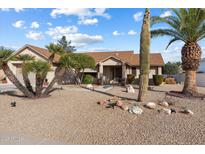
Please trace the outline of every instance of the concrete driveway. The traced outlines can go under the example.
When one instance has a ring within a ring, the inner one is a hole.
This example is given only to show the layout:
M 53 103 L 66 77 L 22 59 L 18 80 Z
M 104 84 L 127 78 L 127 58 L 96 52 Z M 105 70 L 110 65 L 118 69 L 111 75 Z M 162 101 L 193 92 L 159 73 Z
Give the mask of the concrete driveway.
M 16 133 L 12 132 L 0 132 L 0 145 L 47 145 L 62 144 L 61 142 L 57 141 L 53 141 L 43 138 L 32 137 L 21 134 Z

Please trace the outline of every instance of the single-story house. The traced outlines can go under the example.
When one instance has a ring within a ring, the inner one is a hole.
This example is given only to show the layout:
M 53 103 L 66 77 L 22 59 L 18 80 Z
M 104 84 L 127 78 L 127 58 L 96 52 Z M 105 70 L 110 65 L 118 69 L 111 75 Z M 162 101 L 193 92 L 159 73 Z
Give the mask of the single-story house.
M 109 83 L 113 81 L 119 82 L 125 79 L 126 79 L 128 74 L 133 74 L 138 78 L 140 73 L 139 64 L 139 54 L 135 54 L 134 51 L 114 51 L 112 52 L 84 52 L 83 54 L 89 55 L 90 56 L 94 58 L 96 63 L 96 69 L 93 70 L 89 69 L 85 69 L 85 73 L 87 73 L 91 74 L 97 78 L 98 79 L 103 79 L 104 83 Z M 28 54 L 40 60 L 48 61 L 49 58 L 51 54 L 47 49 L 42 48 L 31 45 L 25 45 L 14 53 L 13 55 L 15 56 L 24 54 Z M 153 74 L 157 74 L 161 75 L 162 73 L 162 69 L 164 65 L 164 62 L 162 57 L 160 53 L 151 53 L 150 58 L 150 71 L 149 78 L 152 79 Z M 11 61 L 10 60 L 9 65 L 14 74 L 18 77 L 20 81 L 22 81 L 21 66 L 22 62 L 20 61 Z M 54 75 L 55 66 L 55 62 L 57 64 L 60 58 L 60 56 L 59 55 L 55 55 L 54 60 L 54 64 L 50 73 L 49 71 L 47 78 L 50 82 Z M 29 77 L 32 82 L 35 78 L 35 75 L 30 73 Z

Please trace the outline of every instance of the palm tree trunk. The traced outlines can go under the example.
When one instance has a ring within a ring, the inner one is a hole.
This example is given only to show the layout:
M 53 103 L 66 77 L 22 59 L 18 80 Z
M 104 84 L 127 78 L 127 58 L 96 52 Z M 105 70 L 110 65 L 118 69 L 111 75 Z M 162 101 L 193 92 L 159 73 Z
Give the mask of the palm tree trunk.
M 43 88 L 43 83 L 45 78 L 39 77 L 41 76 L 36 75 L 36 97 L 41 97 Z
M 54 77 L 48 86 L 43 93 L 43 95 L 48 95 L 56 82 L 58 81 L 56 76 L 54 76 Z
M 185 73 L 185 78 L 184 87 L 182 92 L 186 95 L 193 95 L 197 93 L 196 77 L 196 71 L 191 71 L 187 70 Z
M 61 67 L 57 67 L 55 71 L 55 74 L 52 80 L 48 86 L 43 93 L 43 95 L 48 95 L 56 82 L 57 82 L 59 78 L 63 76 L 63 74 L 65 74 L 66 69 L 60 68 Z
M 2 68 L 5 74 L 12 83 L 23 93 L 26 97 L 33 98 L 35 97 L 33 93 L 32 93 L 27 89 L 23 86 L 13 73 L 10 69 L 7 63 L 8 62 L 4 62 L 2 66 Z
M 144 20 L 143 18 L 143 23 L 141 31 L 140 40 L 140 79 L 139 88 L 138 101 L 140 101 L 140 102 L 144 100 L 145 94 L 147 92 L 149 80 L 149 76 L 150 62 L 150 53 L 149 55 L 150 49 L 150 11 L 151 10 L 147 9 L 145 11 Z
M 22 74 L 24 82 L 24 83 L 26 87 L 30 92 L 34 94 L 34 92 L 32 86 L 28 77 L 28 73 L 26 71 L 22 70 Z

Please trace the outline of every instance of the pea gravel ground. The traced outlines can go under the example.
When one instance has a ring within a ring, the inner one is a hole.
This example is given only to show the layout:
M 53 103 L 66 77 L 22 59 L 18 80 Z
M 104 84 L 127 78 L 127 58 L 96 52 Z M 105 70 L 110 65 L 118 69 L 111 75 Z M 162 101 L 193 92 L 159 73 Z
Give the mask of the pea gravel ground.
M 154 87 L 154 91 L 149 91 L 145 102 L 139 103 L 133 100 L 137 98 L 137 89 L 135 94 L 129 94 L 125 92 L 125 88 L 121 87 L 116 87 L 106 92 L 107 94 L 92 91 L 80 90 L 80 87 L 66 86 L 64 90 L 58 90 L 53 92 L 51 97 L 35 100 L 31 100 L 19 97 L 4 95 L 0 95 L 0 134 L 5 133 L 23 134 L 35 138 L 43 138 L 43 139 L 55 141 L 62 144 L 205 144 L 205 100 L 193 100 L 170 97 L 168 100 L 176 103 L 170 107 L 179 111 L 184 107 L 186 107 L 194 112 L 193 116 L 186 115 L 178 112 L 176 114 L 168 115 L 162 113 L 158 113 L 157 110 L 151 110 L 143 107 L 143 103 L 150 101 L 156 102 L 165 98 L 165 92 L 171 90 L 181 90 L 183 86 L 177 85 L 163 85 L 158 87 Z M 144 111 L 142 115 L 135 115 L 117 108 L 112 109 L 101 106 L 96 103 L 98 101 L 113 98 L 110 95 L 120 96 L 125 97 L 123 102 L 130 106 L 137 103 Z M 10 102 L 14 100 L 18 103 L 15 108 L 10 107 Z M 205 93 L 205 88 L 199 88 L 200 92 Z M 162 107 L 158 106 L 156 107 L 159 109 Z

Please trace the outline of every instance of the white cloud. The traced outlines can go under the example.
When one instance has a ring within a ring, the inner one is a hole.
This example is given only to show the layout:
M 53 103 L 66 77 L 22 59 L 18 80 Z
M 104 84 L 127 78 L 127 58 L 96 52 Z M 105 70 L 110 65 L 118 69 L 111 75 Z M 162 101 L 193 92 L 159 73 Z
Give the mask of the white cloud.
M 133 17 L 136 22 L 141 21 L 143 17 L 143 12 L 138 12 L 134 14 Z
M 89 25 L 94 25 L 98 23 L 98 19 L 96 18 L 92 18 L 94 19 L 82 19 L 78 21 L 78 24 Z
M 44 37 L 42 33 L 40 32 L 29 31 L 26 35 L 27 38 L 34 40 L 42 40 Z
M 12 25 L 17 28 L 22 28 L 25 23 L 25 21 L 21 20 L 19 20 L 14 23 Z
M 66 37 L 67 39 L 72 41 L 74 43 L 83 43 L 88 44 L 86 43 L 92 44 L 90 43 L 95 43 L 103 41 L 103 37 L 100 35 L 91 35 L 79 33 L 74 33 L 76 34 L 70 34 L 66 35 Z
M 115 30 L 112 34 L 113 36 L 117 36 L 124 35 L 124 33 L 121 33 L 116 30 L 116 32 Z
M 80 18 L 85 18 L 97 16 L 101 16 L 109 19 L 110 17 L 110 15 L 104 12 L 107 10 L 103 8 L 94 9 L 84 8 L 62 8 L 60 9 L 53 9 L 50 15 L 54 18 L 55 18 L 60 15 L 73 16 L 78 16 Z
M 14 8 L 14 10 L 18 13 L 24 11 L 24 9 L 22 8 Z
M 33 23 L 32 21 L 30 28 L 35 29 L 39 28 L 40 26 L 38 22 L 34 21 Z
M 132 36 L 137 34 L 137 32 L 133 30 L 130 30 L 128 33 L 128 35 L 132 35 Z
M 47 34 L 53 38 L 53 39 L 57 39 L 63 36 L 64 35 L 66 35 L 72 33 L 76 33 L 78 32 L 78 28 L 75 26 L 66 26 L 68 27 L 64 26 L 66 27 L 58 26 L 54 28 L 49 28 L 49 30 L 45 33 Z
M 47 23 L 48 26 L 52 26 L 52 23 L 50 22 Z
M 171 16 L 172 15 L 171 11 L 166 11 L 159 16 L 163 18 L 166 17 Z

